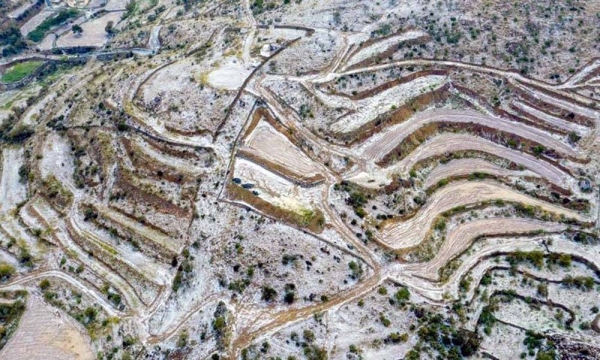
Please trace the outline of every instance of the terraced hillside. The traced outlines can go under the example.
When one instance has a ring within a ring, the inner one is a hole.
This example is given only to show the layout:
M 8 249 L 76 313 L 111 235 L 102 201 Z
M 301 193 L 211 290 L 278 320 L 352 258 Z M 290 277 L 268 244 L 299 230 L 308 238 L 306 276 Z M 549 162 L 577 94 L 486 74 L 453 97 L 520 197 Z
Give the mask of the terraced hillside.
M 0 68 L 0 358 L 40 357 L 96 359 L 461 359 L 600 359 L 600 183 L 600 50 L 600 7 L 593 2 L 409 1 L 166 1 L 25 3 L 0 3 L 7 10 L 0 31 L 7 36 Z

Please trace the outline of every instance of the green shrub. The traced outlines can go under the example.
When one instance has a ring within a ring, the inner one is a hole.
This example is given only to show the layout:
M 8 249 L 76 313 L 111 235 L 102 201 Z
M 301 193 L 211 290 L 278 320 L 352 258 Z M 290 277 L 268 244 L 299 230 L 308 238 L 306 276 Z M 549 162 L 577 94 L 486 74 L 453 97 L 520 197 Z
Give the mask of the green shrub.
M 308 343 L 310 343 L 314 342 L 316 338 L 314 332 L 313 332 L 310 330 L 307 329 L 303 331 L 303 336 L 304 340 Z
M 274 300 L 277 296 L 277 291 L 271 287 L 269 286 L 263 286 L 262 291 L 262 300 L 269 302 Z
M 394 295 L 394 299 L 399 302 L 402 303 L 408 301 L 410 298 L 410 292 L 409 290 L 405 288 L 401 288 L 401 289 L 397 291 Z
M 8 264 L 4 263 L 0 263 L 0 281 L 5 281 L 9 279 L 15 272 L 15 268 L 12 266 Z
M 391 321 L 382 313 L 379 314 L 379 319 L 383 326 L 387 327 L 391 326 Z
M 51 285 L 48 279 L 43 279 L 39 284 L 39 288 L 43 291 L 44 291 L 50 288 Z
M 65 23 L 68 19 L 76 17 L 79 13 L 78 10 L 72 8 L 62 10 L 56 15 L 46 19 L 32 31 L 27 36 L 31 41 L 36 42 L 40 42 L 44 38 L 46 34 L 51 28 L 59 25 Z
M 352 275 L 350 276 L 354 279 L 359 279 L 363 274 L 363 269 L 361 264 L 354 261 L 351 261 L 349 264 L 349 270 L 350 268 Z

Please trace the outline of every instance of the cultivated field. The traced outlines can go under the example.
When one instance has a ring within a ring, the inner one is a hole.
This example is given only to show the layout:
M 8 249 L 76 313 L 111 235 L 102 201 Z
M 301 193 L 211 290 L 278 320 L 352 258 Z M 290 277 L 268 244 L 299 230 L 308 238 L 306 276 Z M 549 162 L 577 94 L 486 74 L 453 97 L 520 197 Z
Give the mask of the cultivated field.
M 21 319 L 20 325 L 16 332 L 0 353 L 3 358 L 12 359 L 38 358 L 53 359 L 94 359 L 93 355 L 90 340 L 82 326 L 78 324 L 65 313 L 49 306 L 40 298 L 32 295 L 26 305 L 27 309 Z

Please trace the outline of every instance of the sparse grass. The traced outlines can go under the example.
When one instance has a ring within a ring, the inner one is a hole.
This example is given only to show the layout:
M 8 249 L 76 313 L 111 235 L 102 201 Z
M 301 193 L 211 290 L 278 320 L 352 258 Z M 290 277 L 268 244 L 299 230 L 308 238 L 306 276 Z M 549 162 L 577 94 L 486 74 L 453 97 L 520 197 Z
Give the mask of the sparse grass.
M 73 194 L 68 190 L 63 187 L 61 183 L 55 176 L 50 176 L 42 181 L 42 185 L 41 192 L 47 197 L 51 204 L 57 207 L 61 211 L 67 208 L 72 204 L 73 198 Z
M 256 196 L 251 191 L 230 182 L 227 186 L 227 190 L 232 199 L 245 202 L 259 210 L 264 212 L 269 215 L 282 220 L 282 221 L 294 224 L 300 227 L 306 228 L 316 233 L 321 233 L 325 224 L 325 218 L 323 214 L 319 209 L 315 210 L 303 209 L 298 212 L 293 211 L 278 207 Z

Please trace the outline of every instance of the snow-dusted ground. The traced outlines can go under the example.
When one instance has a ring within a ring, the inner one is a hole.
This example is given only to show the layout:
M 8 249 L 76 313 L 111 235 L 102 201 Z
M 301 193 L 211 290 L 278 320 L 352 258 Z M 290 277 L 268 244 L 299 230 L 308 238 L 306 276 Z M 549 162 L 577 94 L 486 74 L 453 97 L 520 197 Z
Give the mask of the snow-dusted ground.
M 386 168 L 380 168 L 374 165 L 369 165 L 366 172 L 361 172 L 347 179 L 360 184 L 375 186 L 374 184 L 390 184 L 393 174 L 405 174 L 419 161 L 449 153 L 460 151 L 479 151 L 506 159 L 526 168 L 530 171 L 560 187 L 569 189 L 576 187 L 574 179 L 563 171 L 531 155 L 499 145 L 488 140 L 465 134 L 456 134 L 450 133 L 437 136 L 429 140 L 398 162 Z M 498 168 L 483 160 L 465 159 L 454 165 L 450 164 L 436 168 L 430 175 L 432 180 L 427 182 L 427 187 L 435 184 L 441 179 L 450 177 L 453 172 L 457 175 L 477 172 L 487 172 L 491 170 L 491 174 L 506 175 L 511 174 L 507 170 Z M 459 167 L 471 161 L 476 161 L 474 166 Z M 480 169 L 477 164 L 483 164 Z
M 474 158 L 476 159 L 459 159 L 451 161 L 446 164 L 440 165 L 435 168 L 428 174 L 424 184 L 424 189 L 436 185 L 440 180 L 469 175 L 473 173 L 483 173 L 501 177 L 507 176 L 522 177 L 536 177 L 540 176 L 531 171 L 512 171 L 481 159 Z
M 361 145 L 357 150 L 364 156 L 370 158 L 380 159 L 394 149 L 399 142 L 419 128 L 426 124 L 436 122 L 474 123 L 483 125 L 520 136 L 544 145 L 545 147 L 553 149 L 568 156 L 577 157 L 582 157 L 581 153 L 559 138 L 551 134 L 530 126 L 519 123 L 513 122 L 503 118 L 492 117 L 470 110 L 462 110 L 440 109 L 438 110 L 423 111 L 407 121 L 390 127 L 384 131 L 370 138 Z
M 525 103 L 518 101 L 512 102 L 516 108 L 541 120 L 552 126 L 565 131 L 570 132 L 574 132 L 585 135 L 589 132 L 589 129 L 581 125 L 571 122 L 562 119 L 557 117 L 538 110 L 532 107 Z
M 411 99 L 421 94 L 426 91 L 431 91 L 444 85 L 445 78 L 442 76 L 431 76 L 422 77 L 382 92 L 366 99 L 357 101 L 357 111 L 340 119 L 331 126 L 331 130 L 335 133 L 349 133 L 361 127 L 378 116 L 391 110 L 393 106 L 401 106 L 407 103 Z
M 108 36 L 105 30 L 105 28 L 108 22 L 112 22 L 115 26 L 120 22 L 124 12 L 110 12 L 103 16 L 83 22 L 81 26 L 83 30 L 82 34 L 78 35 L 70 31 L 61 35 L 56 42 L 56 46 L 59 48 L 64 47 L 72 47 L 76 46 L 85 47 L 89 46 L 92 47 L 102 47 L 108 40 Z
M 25 200 L 27 191 L 26 182 L 22 182 L 20 179 L 19 170 L 23 164 L 24 156 L 24 150 L 21 148 L 5 148 L 2 152 L 2 174 L 0 180 L 0 212 L 5 213 L 12 209 L 19 203 Z
M 529 219 L 517 218 L 491 218 L 485 219 L 474 220 L 465 224 L 461 224 L 447 231 L 444 241 L 435 258 L 427 263 L 420 266 L 420 270 L 416 274 L 436 281 L 438 277 L 438 271 L 452 259 L 467 249 L 476 239 L 484 236 L 510 234 L 515 235 L 519 233 L 524 234 L 532 233 L 536 231 L 555 232 L 564 231 L 567 227 L 567 225 Z
M 51 175 L 56 177 L 61 183 L 66 188 L 73 192 L 77 190 L 76 189 L 73 178 L 74 170 L 74 159 L 71 153 L 71 147 L 66 138 L 58 136 L 56 133 L 50 133 L 46 139 L 43 148 L 43 156 L 40 162 L 40 169 L 42 177 L 46 178 Z
M 236 162 L 234 176 L 242 180 L 242 184 L 251 183 L 256 187 L 250 189 L 258 192 L 257 196 L 280 207 L 297 212 L 314 209 L 319 200 L 322 191 L 320 187 L 306 188 L 296 185 L 256 164 L 246 160 L 238 158 Z
M 207 80 L 210 85 L 217 89 L 234 90 L 239 89 L 242 84 L 249 75 L 251 71 L 247 69 L 239 59 L 234 57 L 225 58 L 216 70 L 212 71 L 208 74 Z
M 376 56 L 380 53 L 385 51 L 389 48 L 396 46 L 400 43 L 409 40 L 413 40 L 419 38 L 429 36 L 425 32 L 418 30 L 411 30 L 385 39 L 377 42 L 360 50 L 355 54 L 348 59 L 345 67 L 349 67 L 371 57 Z
M 119 21 L 110 48 L 148 46 L 153 56 L 88 62 L 49 87 L 49 96 L 35 99 L 19 120 L 35 128 L 35 134 L 24 142 L 28 152 L 4 147 L 0 197 L 3 202 L 0 236 L 2 257 L 19 271 L 3 289 L 34 288 L 45 275 L 60 278 L 91 298 L 109 313 L 131 322 L 137 345 L 161 358 L 161 351 L 174 350 L 184 330 L 189 333 L 188 358 L 209 358 L 217 346 L 212 325 L 216 305 L 222 300 L 229 311 L 226 334 L 232 345 L 218 352 L 223 357 L 236 357 L 244 347 L 257 352 L 264 341 L 272 346 L 262 356 L 303 355 L 302 330 L 311 328 L 317 335 L 316 343 L 333 359 L 356 358 L 349 346 L 356 345 L 364 358 L 393 359 L 404 356 L 419 341 L 409 325 L 419 323 L 411 306 L 402 309 L 389 301 L 398 287 L 388 282 L 388 277 L 410 288 L 412 304 L 449 316 L 455 300 L 466 306 L 468 320 L 455 326 L 474 330 L 485 301 L 479 281 L 492 267 L 509 266 L 502 259 L 488 258 L 498 251 L 531 250 L 562 252 L 586 257 L 597 267 L 598 247 L 575 243 L 560 233 L 567 225 L 527 219 L 499 218 L 493 207 L 472 210 L 449 222 L 446 233 L 435 230 L 435 246 L 441 247 L 430 263 L 402 263 L 416 260 L 389 248 L 407 248 L 427 239 L 436 216 L 453 207 L 497 199 L 520 202 L 587 223 L 596 219 L 597 144 L 595 131 L 518 102 L 511 110 L 532 115 L 549 125 L 549 131 L 502 118 L 479 106 L 483 113 L 457 108 L 466 102 L 479 102 L 477 96 L 458 94 L 462 78 L 490 81 L 481 96 L 485 102 L 508 83 L 518 87 L 539 86 L 553 96 L 529 89 L 540 100 L 598 120 L 598 111 L 563 100 L 589 94 L 563 90 L 520 74 L 479 64 L 480 54 L 465 53 L 461 60 L 442 60 L 445 40 L 427 39 L 423 28 L 412 26 L 421 17 L 436 17 L 435 4 L 317 0 L 294 2 L 260 12 L 252 0 L 201 5 L 186 13 L 181 5 L 162 0 L 147 11 L 145 1 L 130 18 Z M 527 138 L 570 158 L 554 166 L 548 161 L 469 134 L 442 134 L 428 140 L 385 170 L 375 165 L 424 124 L 447 122 L 483 125 Z M 326 219 L 322 233 L 310 234 L 277 221 L 241 201 L 232 202 L 227 195 L 236 176 L 262 199 L 287 212 L 321 211 Z M 444 109 L 423 111 L 402 123 L 385 128 L 356 145 L 329 138 L 333 133 L 347 138 L 403 104 L 446 84 L 451 98 L 441 102 Z M 74 204 L 60 215 L 47 200 L 35 195 L 16 215 L 9 211 L 26 198 L 26 185 L 19 183 L 18 168 L 25 163 L 34 167 L 28 191 L 33 197 L 39 180 L 53 175 L 74 194 Z M 522 333 L 503 327 L 484 340 L 483 349 L 500 358 L 515 359 L 523 350 Z M 377 191 L 399 174 L 398 187 L 392 195 L 350 187 L 349 192 L 365 191 L 369 214 L 362 219 L 352 212 L 346 192 L 332 190 L 345 179 Z M 552 299 L 576 308 L 581 321 L 590 321 L 595 292 L 582 293 L 554 283 L 549 288 Z M 58 45 L 104 43 L 103 22 L 118 11 L 82 23 L 85 32 L 77 38 L 66 25 L 59 28 Z M 590 210 L 573 211 L 526 194 L 535 191 L 540 178 L 573 192 L 562 201 L 588 201 Z M 522 190 L 490 181 L 453 182 L 424 197 L 423 190 L 449 177 L 467 175 L 477 171 L 508 177 L 514 185 L 522 176 L 537 178 Z M 555 320 L 550 312 L 543 317 L 516 302 L 497 313 L 505 321 L 543 327 Z M 537 276 L 557 281 L 566 275 L 596 276 L 592 269 L 579 262 L 568 269 L 526 269 Z M 242 136 L 257 107 L 269 110 L 285 131 L 262 122 L 247 139 Z M 419 162 L 462 151 L 478 158 L 455 160 L 406 176 Z M 494 271 L 496 289 L 515 288 L 527 297 L 537 295 L 503 270 Z M 295 38 L 302 38 L 267 62 L 252 78 L 236 103 L 231 103 L 254 67 L 268 55 Z M 103 171 L 81 190 L 74 187 L 73 172 L 95 165 Z M 437 271 L 457 255 L 460 263 L 444 284 L 435 282 Z M 122 296 L 126 309 L 116 309 L 101 291 L 105 281 Z M 323 176 L 316 187 L 300 187 L 284 175 Z M 92 203 L 107 229 L 83 217 L 81 203 Z M 144 193 L 173 202 L 165 212 L 143 203 Z M 409 83 L 391 87 L 389 81 L 431 70 L 448 75 L 423 76 Z M 29 248 L 36 261 L 32 270 L 18 263 L 19 247 Z M 104 335 L 96 342 L 104 353 L 122 344 L 120 327 L 110 347 Z M 68 137 L 44 122 L 63 114 Z M 188 262 L 193 266 L 178 290 L 170 285 Z M 390 344 L 385 337 L 393 331 L 409 334 L 406 343 Z M 400 215 L 416 209 L 413 218 L 385 221 L 370 215 Z M 593 63 L 572 77 L 571 87 L 596 70 Z M 462 18 L 454 26 L 480 28 L 479 18 Z M 295 287 L 295 303 L 286 305 L 282 297 L 292 283 Z M 587 195 L 579 192 L 579 179 L 589 179 L 594 190 Z M 119 185 L 137 192 L 139 199 L 120 198 Z M 585 137 L 580 143 L 571 144 L 563 133 L 573 131 Z M 361 281 L 351 276 L 351 260 L 362 265 Z M 278 295 L 270 301 L 263 299 L 263 286 L 273 287 Z M 387 208 L 389 202 L 400 200 L 400 192 L 412 204 Z M 110 140 L 100 146 L 91 134 L 109 134 Z M 124 9 L 125 2 L 111 0 L 105 9 Z M 243 151 L 252 151 L 266 163 L 243 158 Z M 474 278 L 468 292 L 459 283 L 466 275 Z M 343 71 L 373 58 L 375 65 Z M 527 170 L 508 171 L 509 160 Z M 548 232 L 534 237 L 523 234 L 543 228 Z M 412 39 L 424 40 L 423 46 L 401 44 Z M 505 94 L 499 94 L 505 110 L 511 103 Z M 138 250 L 129 236 L 141 241 L 146 247 Z M 40 46 L 53 48 L 53 34 Z M 79 275 L 67 269 L 81 265 L 85 268 Z M 389 328 L 382 323 L 380 312 L 392 321 Z M 135 129 L 114 128 L 123 120 Z M 481 37 L 460 43 L 466 48 Z M 377 290 L 381 285 L 389 292 L 386 297 Z M 315 26 L 310 32 L 293 26 Z M 88 160 L 103 146 L 94 163 Z M 158 22 L 146 17 L 155 11 Z M 292 339 L 292 331 L 298 332 L 300 340 Z M 10 103 L 13 94 L 0 97 Z M 89 136 L 79 144 L 77 136 Z
M 304 177 L 309 178 L 320 174 L 319 167 L 287 138 L 265 121 L 261 121 L 250 135 L 245 140 L 247 147 L 241 147 L 242 150 L 246 149 L 260 157 L 273 162 L 296 174 L 300 177 Z

